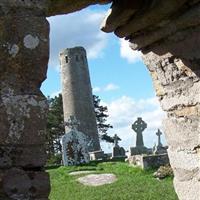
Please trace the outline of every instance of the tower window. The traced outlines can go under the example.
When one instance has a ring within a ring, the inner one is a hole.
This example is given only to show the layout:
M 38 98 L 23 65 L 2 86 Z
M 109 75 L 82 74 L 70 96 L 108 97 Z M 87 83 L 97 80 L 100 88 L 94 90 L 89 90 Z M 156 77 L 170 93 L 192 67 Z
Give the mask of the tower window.
M 80 56 L 76 55 L 76 61 L 79 61 L 79 57 Z
M 68 56 L 65 56 L 65 60 L 67 64 L 69 60 L 68 61 Z

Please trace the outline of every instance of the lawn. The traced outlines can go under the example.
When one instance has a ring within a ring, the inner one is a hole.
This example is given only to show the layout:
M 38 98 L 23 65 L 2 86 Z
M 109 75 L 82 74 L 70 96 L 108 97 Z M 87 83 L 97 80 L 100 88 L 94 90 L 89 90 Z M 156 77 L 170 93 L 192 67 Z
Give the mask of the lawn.
M 47 170 L 50 174 L 52 190 L 51 188 L 50 200 L 178 200 L 178 199 L 173 188 L 172 179 L 171 177 L 165 179 L 160 181 L 152 177 L 153 171 L 144 171 L 138 168 L 127 166 L 129 165 L 125 163 L 115 162 L 110 162 L 106 163 L 101 163 L 88 166 L 76 167 L 60 167 L 56 169 Z M 85 175 L 71 176 L 67 173 L 77 170 L 94 170 L 98 173 L 112 173 L 116 175 L 118 179 L 116 182 L 102 186 L 94 187 L 81 185 L 81 184 L 77 182 L 77 178 Z

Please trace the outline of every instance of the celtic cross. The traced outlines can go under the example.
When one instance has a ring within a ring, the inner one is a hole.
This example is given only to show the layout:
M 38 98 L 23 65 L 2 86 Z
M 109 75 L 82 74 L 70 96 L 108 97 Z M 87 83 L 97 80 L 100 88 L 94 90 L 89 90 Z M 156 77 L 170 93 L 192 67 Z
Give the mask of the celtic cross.
M 137 134 L 136 139 L 136 147 L 144 147 L 143 137 L 142 132 L 147 128 L 147 124 L 141 119 L 143 118 L 138 118 L 137 121 L 134 122 L 132 126 L 132 128 L 136 133 Z
M 159 128 L 157 132 L 156 133 L 156 134 L 158 137 L 158 146 L 162 147 L 160 146 L 162 146 L 161 139 L 162 132 L 161 132 Z

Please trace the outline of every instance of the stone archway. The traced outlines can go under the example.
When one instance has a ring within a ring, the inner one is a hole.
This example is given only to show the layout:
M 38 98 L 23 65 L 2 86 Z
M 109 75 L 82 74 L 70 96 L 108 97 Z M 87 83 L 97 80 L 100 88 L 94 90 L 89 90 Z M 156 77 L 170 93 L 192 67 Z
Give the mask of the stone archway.
M 40 85 L 46 77 L 49 43 L 49 28 L 46 17 L 76 11 L 92 4 L 111 2 L 104 0 L 62 0 L 58 1 L 50 0 L 1 0 L 0 5 L 0 78 L 1 82 L 0 91 L 0 155 L 0 199 L 47 199 L 50 190 L 48 174 L 44 172 L 43 167 L 46 161 L 44 148 L 45 134 L 45 126 L 47 106 L 46 101 L 40 90 Z M 199 67 L 200 61 L 200 39 L 199 35 L 200 9 L 199 0 L 114 0 L 111 11 L 104 22 L 102 29 L 107 32 L 114 31 L 116 35 L 130 40 L 132 48 L 142 50 L 145 62 L 152 75 L 155 88 L 163 109 L 168 113 L 168 117 L 165 121 L 166 136 L 169 147 L 170 161 L 175 173 L 174 183 L 177 194 L 181 200 L 199 200 L 200 184 L 200 89 L 200 71 Z

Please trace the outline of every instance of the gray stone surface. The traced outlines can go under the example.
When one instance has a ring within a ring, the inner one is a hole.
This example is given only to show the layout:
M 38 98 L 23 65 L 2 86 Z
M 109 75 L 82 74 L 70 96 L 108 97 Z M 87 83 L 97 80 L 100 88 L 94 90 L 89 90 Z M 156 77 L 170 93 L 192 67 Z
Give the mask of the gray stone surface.
M 134 14 L 121 25 L 116 24 L 117 16 L 112 22 L 108 20 L 109 23 L 104 22 L 104 30 L 109 30 L 110 26 L 119 37 L 125 37 L 131 42 L 130 46 L 134 49 L 141 49 L 144 55 L 143 58 L 151 74 L 156 92 L 161 104 L 163 110 L 167 112 L 167 119 L 164 120 L 165 134 L 169 147 L 168 151 L 171 165 L 174 171 L 175 176 L 174 183 L 179 199 L 184 200 L 188 199 L 199 200 L 200 183 L 199 178 L 200 164 L 199 159 L 200 135 L 199 119 L 200 113 L 200 83 L 199 79 L 200 75 L 200 70 L 199 66 L 200 54 L 198 50 L 200 47 L 199 9 L 200 5 L 198 0 L 194 1 L 168 0 L 170 1 L 151 1 L 151 4 L 139 12 Z M 116 0 L 111 7 L 116 7 L 121 4 Z M 115 11 L 113 10 L 106 19 L 111 19 Z M 131 4 L 131 0 L 128 2 Z
M 156 134 L 158 138 L 157 144 L 155 144 L 152 150 L 152 151 L 154 155 L 157 154 L 162 154 L 167 153 L 167 147 L 164 147 L 161 142 L 161 137 L 162 133 L 158 128 L 158 132 L 157 130 Z
M 89 171 L 77 171 L 71 172 L 68 174 L 74 176 L 78 175 L 87 174 L 94 173 L 96 172 L 91 170 Z
M 49 54 L 49 25 L 45 16 L 39 15 L 43 12 L 40 8 L 27 10 L 20 7 L 26 4 L 21 1 L 0 1 L 0 44 L 0 97 L 0 185 L 0 199 L 18 199 L 22 200 L 31 198 L 34 199 L 41 198 L 48 199 L 50 188 L 48 173 L 41 171 L 46 162 L 45 144 L 46 114 L 48 108 L 47 101 L 40 91 L 40 87 L 43 81 L 46 77 L 46 73 Z M 11 8 L 15 3 L 19 3 L 17 8 Z
M 110 184 L 116 181 L 117 179 L 117 177 L 113 174 L 90 174 L 92 175 L 88 175 L 83 177 L 78 178 L 77 180 L 84 185 L 91 186 L 99 186 L 107 184 Z
M 113 147 L 112 156 L 112 158 L 117 158 L 121 157 L 125 158 L 126 157 L 126 153 L 124 148 L 122 147 L 118 147 L 120 146 L 116 147 Z
M 169 164 L 169 161 L 168 154 L 164 153 L 166 154 L 154 155 L 138 155 L 130 156 L 128 159 L 129 164 L 131 164 L 141 167 L 143 169 L 160 168 L 158 167 L 163 166 Z
M 144 147 L 143 137 L 142 132 L 147 128 L 147 124 L 142 120 L 143 119 L 139 117 L 134 123 L 133 122 L 132 128 L 136 133 L 136 149 L 137 147 L 139 148 Z
M 158 135 L 158 140 L 157 145 L 158 147 L 162 147 L 163 146 L 161 142 L 161 137 L 162 133 L 159 128 L 158 131 L 156 133 L 157 137 Z
M 91 84 L 90 79 L 85 49 L 82 47 L 76 47 L 74 48 L 66 49 L 60 53 L 61 70 L 62 88 L 63 104 L 64 112 L 64 116 L 65 122 L 70 116 L 74 116 L 80 121 L 80 125 L 78 128 L 79 131 L 84 133 L 89 137 L 91 141 L 89 151 L 95 151 L 100 150 L 100 146 L 97 129 L 96 120 L 94 109 Z M 70 129 L 66 126 L 66 133 Z
M 93 160 L 103 160 L 105 158 L 104 153 L 105 152 L 101 150 L 99 151 L 89 152 L 90 156 L 90 160 L 92 161 Z
M 114 146 L 112 150 L 112 158 L 118 158 L 122 157 L 125 158 L 126 157 L 124 148 L 119 146 L 118 142 L 121 140 L 116 134 L 115 134 L 113 138 L 114 140 Z
M 129 150 L 129 154 L 130 156 L 135 155 L 145 154 L 149 154 L 149 152 L 148 148 L 144 147 L 130 147 Z
M 62 151 L 62 155 L 63 165 L 65 166 L 69 166 L 82 164 L 90 162 L 89 161 L 89 149 L 88 151 L 89 145 L 89 140 L 85 134 L 79 131 L 78 132 L 78 127 L 80 124 L 78 120 L 73 116 L 70 116 L 70 117 L 65 124 L 69 129 L 70 131 L 67 132 L 61 139 Z

